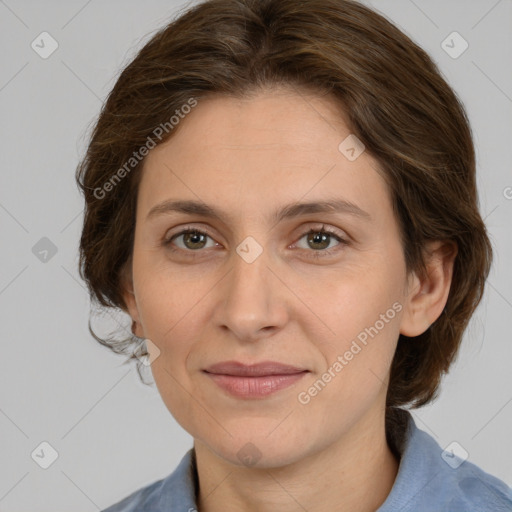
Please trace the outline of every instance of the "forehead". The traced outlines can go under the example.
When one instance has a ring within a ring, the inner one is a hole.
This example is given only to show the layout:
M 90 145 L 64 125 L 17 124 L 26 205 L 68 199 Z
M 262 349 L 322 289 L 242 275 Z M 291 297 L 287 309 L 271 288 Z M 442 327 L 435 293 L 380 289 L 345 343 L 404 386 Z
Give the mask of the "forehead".
M 355 158 L 361 149 L 344 119 L 344 112 L 334 98 L 286 88 L 276 88 L 242 99 L 224 96 L 213 96 L 200 100 L 197 106 L 180 121 L 179 129 L 164 143 L 151 150 L 145 160 L 139 194 L 140 213 L 145 214 L 156 204 L 167 199 L 189 199 L 222 206 L 224 210 L 242 208 L 249 213 L 303 199 L 309 202 L 317 200 L 324 196 L 339 197 L 356 204 L 362 209 L 382 215 L 386 209 L 390 211 L 390 201 L 386 184 L 378 172 L 378 163 L 365 151 Z

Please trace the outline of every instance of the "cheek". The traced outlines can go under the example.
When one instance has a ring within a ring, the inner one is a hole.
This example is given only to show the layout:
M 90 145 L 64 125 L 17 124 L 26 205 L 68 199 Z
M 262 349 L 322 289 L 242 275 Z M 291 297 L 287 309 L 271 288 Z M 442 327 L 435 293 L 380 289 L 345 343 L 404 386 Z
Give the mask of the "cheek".
M 191 432 L 197 421 L 195 419 L 202 410 L 196 406 L 202 401 L 193 387 L 193 383 L 187 370 L 187 365 L 193 344 L 193 340 L 197 338 L 193 330 L 196 318 L 191 323 L 187 314 L 188 310 L 192 316 L 194 310 L 187 306 L 185 298 L 181 296 L 183 301 L 166 299 L 164 308 L 160 302 L 153 308 L 148 307 L 145 318 L 149 338 L 157 344 L 159 351 L 158 357 L 151 363 L 151 371 L 160 395 L 167 408 L 174 418 L 186 431 Z
M 350 327 L 350 335 L 340 337 L 323 354 L 325 366 L 300 387 L 297 400 L 309 418 L 314 417 L 323 425 L 322 429 L 334 435 L 340 428 L 347 429 L 379 400 L 384 401 L 389 379 L 389 370 L 394 354 L 399 333 L 399 322 L 396 315 L 386 323 L 378 317 L 365 327 L 355 326 Z M 340 324 L 340 330 L 344 327 Z
M 170 410 L 182 409 L 186 404 L 181 398 L 190 387 L 189 380 L 186 370 L 186 365 L 192 345 L 192 340 L 198 338 L 194 331 L 199 325 L 197 318 L 199 297 L 198 292 L 186 283 L 180 283 L 177 276 L 155 272 L 154 274 L 139 274 L 139 281 L 137 289 L 137 298 L 139 315 L 145 337 L 152 341 L 158 350 L 156 358 L 152 358 L 151 371 L 156 384 L 163 399 Z
M 187 332 L 196 324 L 195 320 L 201 299 L 208 293 L 208 287 L 204 280 L 191 275 L 186 271 L 178 272 L 167 263 L 156 265 L 150 261 L 141 260 L 138 267 L 134 267 L 134 276 L 138 310 L 143 329 L 146 336 L 157 344 L 161 350 L 167 350 L 173 339 L 185 340 Z
M 337 396 L 363 396 L 362 390 L 373 387 L 378 388 L 386 381 L 399 336 L 401 312 L 403 308 L 399 282 L 385 277 L 391 271 L 383 266 L 375 265 L 365 272 L 346 274 L 329 287 L 324 295 L 309 296 L 312 304 L 316 302 L 320 318 L 329 328 L 330 334 L 322 338 L 316 336 L 311 323 L 309 335 L 315 343 L 322 355 L 323 368 L 318 372 L 328 380 L 330 389 L 338 388 Z
M 308 291 L 304 301 L 311 305 L 320 320 L 329 327 L 332 337 L 326 340 L 331 345 L 341 349 L 360 334 L 361 341 L 364 343 L 366 329 L 370 329 L 375 334 L 375 330 L 371 328 L 377 323 L 376 327 L 379 332 L 390 331 L 393 327 L 396 331 L 395 320 L 402 308 L 399 281 L 385 277 L 392 272 L 375 260 L 373 264 L 363 267 L 341 269 L 335 277 L 331 274 L 316 281 L 317 285 Z
M 201 327 L 207 322 L 204 309 L 205 301 L 213 283 L 204 276 L 198 276 L 194 269 L 177 271 L 167 262 L 157 264 L 142 254 L 138 260 L 134 259 L 134 279 L 139 315 L 145 337 L 151 340 L 159 350 L 158 356 L 150 366 L 157 386 L 166 404 L 174 403 L 173 409 L 181 403 L 181 395 L 187 395 L 186 390 L 190 392 L 191 383 L 187 371 L 187 363 L 195 340 L 200 338 Z

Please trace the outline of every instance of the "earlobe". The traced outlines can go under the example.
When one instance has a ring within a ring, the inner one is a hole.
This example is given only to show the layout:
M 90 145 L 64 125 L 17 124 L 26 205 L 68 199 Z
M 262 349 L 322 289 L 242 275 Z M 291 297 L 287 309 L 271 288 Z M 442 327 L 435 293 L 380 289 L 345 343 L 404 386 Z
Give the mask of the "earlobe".
M 399 333 L 409 337 L 415 337 L 425 332 L 441 315 L 447 302 L 452 281 L 454 263 L 457 253 L 457 245 L 451 241 L 434 241 L 428 243 L 425 250 L 426 275 L 422 276 L 415 274 L 410 277 L 407 295 L 404 301 L 405 305 Z

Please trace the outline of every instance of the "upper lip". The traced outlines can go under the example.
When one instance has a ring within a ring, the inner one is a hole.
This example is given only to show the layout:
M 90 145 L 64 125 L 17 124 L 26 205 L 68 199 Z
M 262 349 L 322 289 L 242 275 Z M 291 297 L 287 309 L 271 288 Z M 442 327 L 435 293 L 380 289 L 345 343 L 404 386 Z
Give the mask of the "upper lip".
M 205 369 L 206 372 L 214 374 L 238 376 L 245 376 L 252 377 L 272 375 L 285 375 L 301 373 L 307 371 L 305 368 L 284 364 L 272 361 L 265 361 L 254 364 L 245 364 L 235 361 L 226 361 L 212 365 Z

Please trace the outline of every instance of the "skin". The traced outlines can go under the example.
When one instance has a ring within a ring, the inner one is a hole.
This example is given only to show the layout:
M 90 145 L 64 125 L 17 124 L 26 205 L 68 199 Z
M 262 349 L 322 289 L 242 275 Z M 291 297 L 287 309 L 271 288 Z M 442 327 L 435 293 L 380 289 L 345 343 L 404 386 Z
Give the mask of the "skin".
M 200 101 L 169 140 L 150 151 L 145 161 L 138 196 L 134 250 L 124 296 L 138 336 L 151 340 L 152 372 L 163 401 L 177 421 L 194 438 L 200 486 L 198 505 L 200 512 L 326 510 L 374 511 L 390 493 L 399 465 L 386 443 L 384 422 L 389 370 L 399 335 L 418 336 L 440 316 L 448 296 L 456 248 L 440 241 L 430 243 L 427 278 L 407 273 L 388 188 L 378 171 L 378 163 L 366 152 L 350 162 L 337 147 L 351 133 L 335 100 L 284 87 L 262 90 L 248 99 L 212 96 Z M 208 365 L 235 359 L 248 364 L 265 360 L 278 361 L 310 370 L 298 383 L 260 400 L 230 397 L 202 372 Z M 403 307 L 307 405 L 298 402 L 298 393 L 308 390 L 366 328 L 371 326 L 397 302 Z M 340 197 L 359 206 L 371 216 L 369 220 L 345 213 L 308 214 L 274 223 L 269 213 L 291 202 L 319 201 Z M 193 214 L 171 212 L 147 218 L 149 210 L 168 198 L 198 200 L 225 211 L 228 216 L 220 220 Z M 264 250 L 252 263 L 247 263 L 235 250 L 250 235 Z M 191 239 L 185 235 L 174 239 L 175 253 L 161 243 L 187 227 L 208 231 L 208 238 Z M 308 242 L 307 230 L 321 231 L 322 225 L 346 241 Z M 255 463 L 246 466 L 236 454 L 251 442 Z M 333 248 L 331 255 L 314 258 L 318 253 Z

